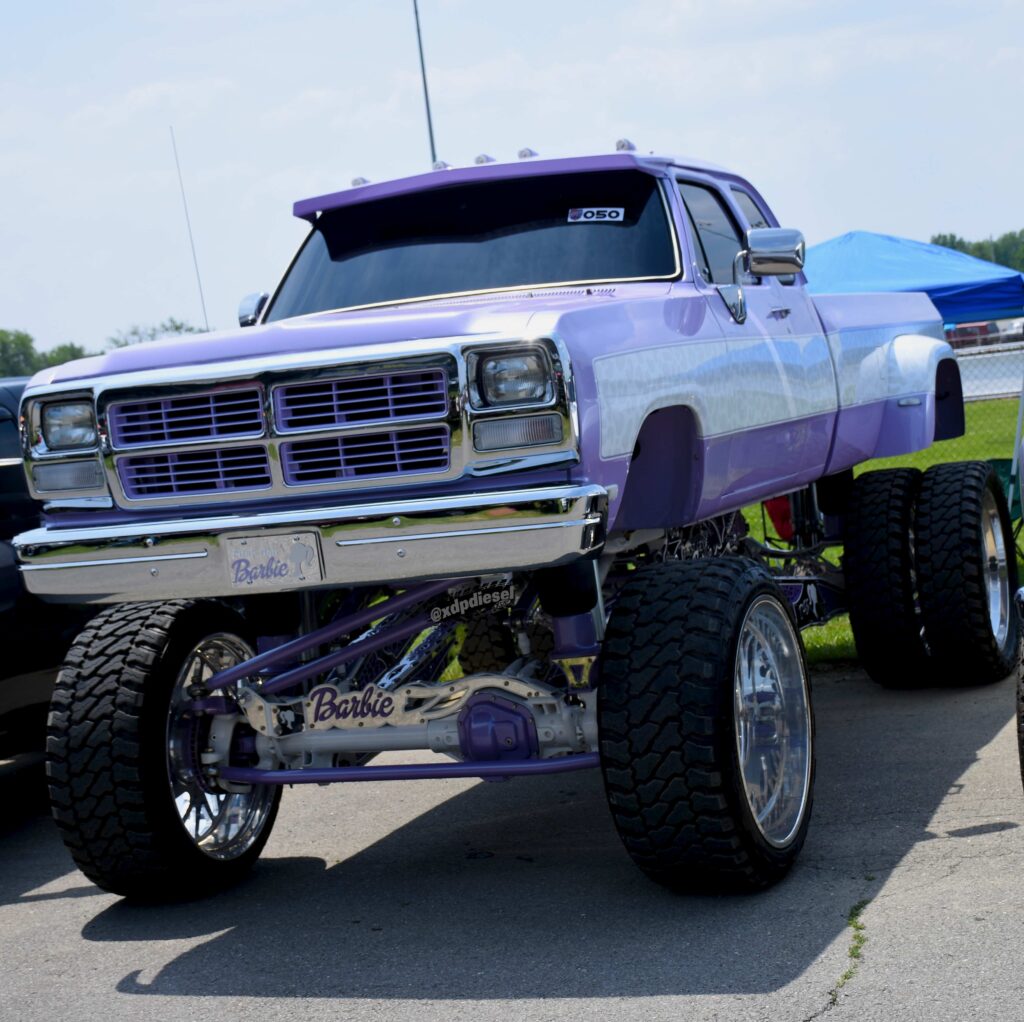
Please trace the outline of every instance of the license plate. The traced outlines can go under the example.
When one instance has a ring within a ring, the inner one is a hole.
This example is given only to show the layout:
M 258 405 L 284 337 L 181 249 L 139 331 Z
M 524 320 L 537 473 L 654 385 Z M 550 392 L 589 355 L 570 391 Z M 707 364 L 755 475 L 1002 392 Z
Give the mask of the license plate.
M 321 582 L 323 578 L 318 536 L 310 531 L 281 535 L 227 538 L 225 542 L 231 588 L 243 590 L 268 589 L 311 585 Z

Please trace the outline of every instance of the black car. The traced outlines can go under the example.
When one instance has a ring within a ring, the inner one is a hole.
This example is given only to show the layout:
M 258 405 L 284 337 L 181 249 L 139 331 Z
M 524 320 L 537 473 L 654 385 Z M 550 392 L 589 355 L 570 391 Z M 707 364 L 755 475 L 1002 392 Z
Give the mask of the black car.
M 27 593 L 23 587 L 10 541 L 13 536 L 37 525 L 40 507 L 28 496 L 18 437 L 18 406 L 26 379 L 0 379 L 0 644 L 0 760 L 21 752 L 42 750 L 45 743 L 45 716 L 56 673 L 66 652 L 78 631 L 92 612 L 84 607 L 47 604 Z

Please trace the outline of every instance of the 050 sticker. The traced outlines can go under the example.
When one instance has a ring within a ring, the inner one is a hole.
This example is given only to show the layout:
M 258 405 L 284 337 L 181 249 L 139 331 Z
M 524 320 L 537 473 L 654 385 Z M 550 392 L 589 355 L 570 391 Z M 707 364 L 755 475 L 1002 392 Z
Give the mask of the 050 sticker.
M 568 212 L 567 223 L 594 222 L 622 222 L 624 218 L 624 208 L 618 207 L 589 207 L 587 208 L 571 208 Z

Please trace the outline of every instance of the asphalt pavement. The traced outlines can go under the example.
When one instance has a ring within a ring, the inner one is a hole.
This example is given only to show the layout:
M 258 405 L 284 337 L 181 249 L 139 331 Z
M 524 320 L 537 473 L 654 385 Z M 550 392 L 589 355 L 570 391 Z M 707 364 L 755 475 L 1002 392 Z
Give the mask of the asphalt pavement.
M 0 765 L 0 1020 L 320 1020 L 674 1020 L 909 1020 L 1024 1019 L 1024 894 L 1024 809 L 1014 732 L 1014 693 L 1011 681 L 980 689 L 886 692 L 851 665 L 814 672 L 819 766 L 813 818 L 805 852 L 787 880 L 765 894 L 743 897 L 675 896 L 651 884 L 630 864 L 612 828 L 596 772 L 495 783 L 460 781 L 357 785 L 287 790 L 275 832 L 251 881 L 211 900 L 169 907 L 136 907 L 100 892 L 75 871 L 49 819 L 38 764 Z

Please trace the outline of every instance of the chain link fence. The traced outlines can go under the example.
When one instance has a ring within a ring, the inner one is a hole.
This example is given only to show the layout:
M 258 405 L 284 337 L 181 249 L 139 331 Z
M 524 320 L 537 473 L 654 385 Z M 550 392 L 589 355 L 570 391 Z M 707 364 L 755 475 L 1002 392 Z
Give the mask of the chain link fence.
M 960 368 L 965 400 L 969 402 L 1019 397 L 1024 379 L 1024 321 L 1015 321 L 1006 329 L 992 329 L 996 324 L 987 324 L 988 329 L 983 333 L 968 333 L 981 328 L 962 327 L 949 331 L 948 337 L 956 352 Z
M 980 448 L 977 456 L 1001 461 L 1012 459 L 1018 414 L 1018 406 L 1024 386 L 1024 319 L 1002 323 L 979 324 L 974 327 L 962 327 L 949 331 L 949 339 L 956 353 L 960 370 L 966 408 L 967 442 Z M 972 338 L 963 334 L 978 331 Z

